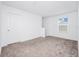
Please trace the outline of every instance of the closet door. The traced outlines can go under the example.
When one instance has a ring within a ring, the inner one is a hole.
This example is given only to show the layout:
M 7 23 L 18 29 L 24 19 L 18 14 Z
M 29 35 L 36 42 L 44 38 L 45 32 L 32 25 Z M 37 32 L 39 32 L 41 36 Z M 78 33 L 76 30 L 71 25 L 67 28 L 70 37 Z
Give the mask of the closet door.
M 19 33 L 20 31 L 20 26 L 22 25 L 20 21 L 21 17 L 22 19 L 21 15 L 12 13 L 8 13 L 8 26 L 7 33 L 8 31 L 8 36 L 7 36 L 9 44 L 12 43 L 20 41 L 20 40 L 21 35 L 20 37 L 21 33 Z

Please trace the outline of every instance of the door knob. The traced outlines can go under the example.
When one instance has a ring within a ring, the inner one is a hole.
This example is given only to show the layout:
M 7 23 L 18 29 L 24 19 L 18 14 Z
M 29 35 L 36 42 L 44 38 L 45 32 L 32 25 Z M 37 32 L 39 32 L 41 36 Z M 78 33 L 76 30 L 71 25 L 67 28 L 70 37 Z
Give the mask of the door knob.
M 7 30 L 10 31 L 10 29 Z

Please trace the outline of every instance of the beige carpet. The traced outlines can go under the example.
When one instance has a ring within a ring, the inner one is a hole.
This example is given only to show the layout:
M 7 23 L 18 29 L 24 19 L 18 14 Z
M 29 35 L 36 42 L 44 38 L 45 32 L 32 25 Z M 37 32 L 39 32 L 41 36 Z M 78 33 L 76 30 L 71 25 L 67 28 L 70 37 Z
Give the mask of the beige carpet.
M 19 42 L 17 43 L 11 44 L 2 48 L 2 52 L 1 56 L 4 57 L 2 56 L 13 57 L 74 57 L 78 56 L 78 50 L 77 46 L 78 42 L 76 41 L 64 39 L 55 37 L 51 37 L 41 38 L 42 37 L 31 40 L 23 42 Z

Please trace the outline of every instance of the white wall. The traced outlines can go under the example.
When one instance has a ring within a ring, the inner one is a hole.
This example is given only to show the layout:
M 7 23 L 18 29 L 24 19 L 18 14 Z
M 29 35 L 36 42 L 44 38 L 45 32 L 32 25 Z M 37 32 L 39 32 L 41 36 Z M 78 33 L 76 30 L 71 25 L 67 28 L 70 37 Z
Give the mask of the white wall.
M 45 25 L 46 30 L 46 35 L 49 36 L 54 36 L 64 38 L 75 40 L 77 40 L 77 12 L 72 12 L 70 13 L 60 14 L 60 15 L 48 17 L 45 18 L 46 22 L 45 20 L 46 26 Z M 59 29 L 58 25 L 58 21 L 60 17 L 64 17 L 62 16 L 68 16 L 68 32 L 63 33 L 59 32 L 59 30 L 58 27 Z
M 30 40 L 31 39 L 36 38 L 41 36 L 41 28 L 42 24 L 40 23 L 42 23 L 42 19 L 41 16 L 40 16 L 26 12 L 21 10 L 10 7 L 3 5 L 2 11 L 3 9 L 2 14 L 2 29 L 1 27 L 2 33 L 2 46 L 4 46 L 8 44 L 20 41 Z
M 0 55 L 1 53 L 1 1 L 0 3 Z
M 1 45 L 1 2 L 0 4 L 0 47 Z
M 77 21 L 78 25 L 78 29 L 77 27 L 78 31 L 77 29 L 78 33 L 78 35 L 77 35 L 79 40 L 79 6 L 78 4 L 78 6 L 78 18 L 77 16 L 78 20 L 78 23 Z M 78 39 L 78 57 L 79 55 L 79 41 Z

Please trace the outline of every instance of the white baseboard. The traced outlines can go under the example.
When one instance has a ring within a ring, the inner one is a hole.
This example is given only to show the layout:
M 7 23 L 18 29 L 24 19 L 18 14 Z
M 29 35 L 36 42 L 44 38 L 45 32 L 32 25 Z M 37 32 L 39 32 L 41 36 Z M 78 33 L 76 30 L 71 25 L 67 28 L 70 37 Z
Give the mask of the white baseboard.
M 25 40 L 16 41 L 14 42 L 2 43 L 1 47 L 7 46 L 7 45 L 19 42 L 22 42 L 30 40 L 40 37 L 42 36 L 36 36 L 38 37 L 33 37 L 28 39 L 28 40 L 25 39 Z
M 52 36 L 50 37 L 56 37 L 64 39 L 71 40 L 78 41 L 78 39 L 74 39 L 66 37 L 59 36 L 53 35 L 47 35 L 47 37 L 50 36 L 48 37 Z

